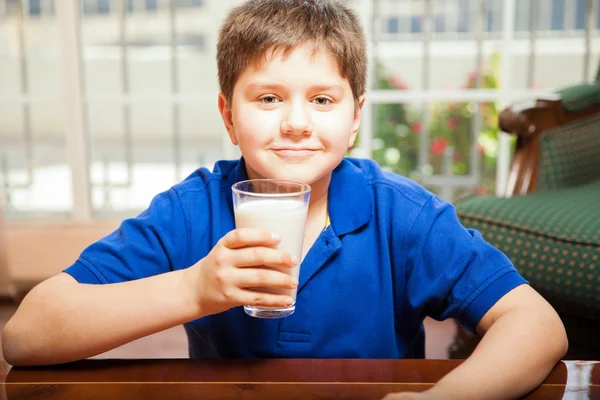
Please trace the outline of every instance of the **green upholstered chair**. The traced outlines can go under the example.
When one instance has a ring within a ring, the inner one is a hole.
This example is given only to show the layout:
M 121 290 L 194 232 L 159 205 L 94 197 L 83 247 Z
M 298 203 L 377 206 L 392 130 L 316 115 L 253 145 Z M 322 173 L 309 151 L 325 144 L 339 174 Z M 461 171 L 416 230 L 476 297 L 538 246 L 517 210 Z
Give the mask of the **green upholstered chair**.
M 517 136 L 517 143 L 505 197 L 486 196 L 469 198 L 456 204 L 457 213 L 465 226 L 478 229 L 487 241 L 507 254 L 519 271 L 530 283 L 557 311 L 565 324 L 570 343 L 570 349 L 567 358 L 588 359 L 600 359 L 600 87 L 595 85 L 582 85 L 567 88 L 550 97 L 511 106 L 501 113 L 499 123 L 502 130 Z M 479 339 L 460 327 L 450 350 L 451 357 L 462 358 L 468 355 Z

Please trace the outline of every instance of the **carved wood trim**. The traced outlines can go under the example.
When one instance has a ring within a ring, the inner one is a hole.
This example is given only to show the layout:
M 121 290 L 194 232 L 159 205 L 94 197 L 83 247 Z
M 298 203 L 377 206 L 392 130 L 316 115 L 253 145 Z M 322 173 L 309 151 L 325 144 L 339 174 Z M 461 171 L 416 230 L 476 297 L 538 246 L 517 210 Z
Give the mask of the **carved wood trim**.
M 523 195 L 535 191 L 540 161 L 540 137 L 542 132 L 595 114 L 600 112 L 600 104 L 577 112 L 567 112 L 564 107 L 560 96 L 556 94 L 540 98 L 532 102 L 524 102 L 515 104 L 508 107 L 501 112 L 499 118 L 499 126 L 502 131 L 516 135 L 517 139 L 516 147 L 507 185 L 505 192 L 505 196 Z

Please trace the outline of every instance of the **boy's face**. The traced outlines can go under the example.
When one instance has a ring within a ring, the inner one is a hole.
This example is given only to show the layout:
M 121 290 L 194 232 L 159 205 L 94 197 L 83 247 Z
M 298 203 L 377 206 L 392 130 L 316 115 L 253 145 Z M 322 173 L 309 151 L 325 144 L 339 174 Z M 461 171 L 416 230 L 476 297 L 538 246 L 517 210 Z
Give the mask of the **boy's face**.
M 267 61 L 260 65 L 248 67 L 239 78 L 234 89 L 231 109 L 222 93 L 219 97 L 219 107 L 232 143 L 239 146 L 246 163 L 248 175 L 251 179 L 268 178 L 302 181 L 311 185 L 328 184 L 332 170 L 339 164 L 355 140 L 360 121 L 360 111 L 364 101 L 361 97 L 356 113 L 353 95 L 348 80 L 341 76 L 335 59 L 328 50 L 317 50 L 314 54 L 310 46 L 298 46 L 284 58 L 280 52 L 268 53 Z

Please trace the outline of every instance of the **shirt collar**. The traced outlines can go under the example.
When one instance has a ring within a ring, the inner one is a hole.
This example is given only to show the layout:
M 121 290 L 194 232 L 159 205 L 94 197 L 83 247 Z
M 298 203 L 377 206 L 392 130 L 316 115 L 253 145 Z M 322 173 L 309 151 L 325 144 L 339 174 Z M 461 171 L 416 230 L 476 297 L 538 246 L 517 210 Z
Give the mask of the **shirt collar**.
M 332 228 L 334 232 L 338 236 L 357 230 L 369 221 L 373 213 L 373 198 L 366 178 L 360 168 L 350 159 L 345 158 L 332 173 L 328 196 L 328 210 Z M 231 210 L 233 211 L 233 203 L 231 187 L 234 183 L 248 179 L 245 162 L 242 156 L 237 164 L 229 173 L 227 179 L 227 201 Z
M 364 225 L 371 219 L 373 212 L 373 198 L 366 178 L 361 169 L 351 159 L 345 158 L 333 172 L 329 188 L 328 209 L 332 227 L 337 236 L 352 232 L 358 229 Z

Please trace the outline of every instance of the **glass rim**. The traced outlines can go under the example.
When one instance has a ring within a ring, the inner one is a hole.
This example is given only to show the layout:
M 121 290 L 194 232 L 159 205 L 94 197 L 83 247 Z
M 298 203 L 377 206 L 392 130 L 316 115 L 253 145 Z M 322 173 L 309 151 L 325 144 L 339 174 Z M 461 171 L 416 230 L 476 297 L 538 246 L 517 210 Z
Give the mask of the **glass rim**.
M 287 197 L 297 196 L 304 195 L 311 192 L 311 186 L 303 182 L 297 181 L 277 179 L 249 179 L 234 183 L 231 188 L 234 193 L 243 194 L 256 197 L 272 198 Z M 249 182 L 280 182 L 290 184 L 298 185 L 301 189 L 297 191 L 293 192 L 283 193 L 267 193 L 253 192 L 237 188 L 238 185 Z

